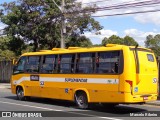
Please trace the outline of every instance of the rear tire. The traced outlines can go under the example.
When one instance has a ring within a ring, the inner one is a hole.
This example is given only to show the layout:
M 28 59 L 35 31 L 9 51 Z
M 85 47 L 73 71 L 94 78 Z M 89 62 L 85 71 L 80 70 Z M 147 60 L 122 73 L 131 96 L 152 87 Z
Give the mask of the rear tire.
M 17 97 L 17 99 L 22 101 L 25 100 L 24 91 L 22 87 L 18 87 L 16 91 Z
M 87 109 L 88 107 L 88 100 L 87 96 L 85 92 L 78 92 L 77 94 L 76 92 L 75 99 L 76 103 L 79 108 L 82 109 Z

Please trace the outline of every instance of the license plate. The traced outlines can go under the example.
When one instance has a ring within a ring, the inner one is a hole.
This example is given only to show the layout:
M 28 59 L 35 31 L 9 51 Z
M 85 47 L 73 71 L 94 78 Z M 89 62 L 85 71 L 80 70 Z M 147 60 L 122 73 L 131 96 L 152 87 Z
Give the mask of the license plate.
M 148 97 L 143 97 L 143 100 L 148 100 Z

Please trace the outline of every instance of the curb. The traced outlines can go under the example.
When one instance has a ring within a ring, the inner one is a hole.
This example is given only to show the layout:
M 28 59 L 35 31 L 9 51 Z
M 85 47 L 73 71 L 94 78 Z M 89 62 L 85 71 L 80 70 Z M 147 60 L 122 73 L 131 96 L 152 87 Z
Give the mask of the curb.
M 0 83 L 0 89 L 11 89 L 11 85 L 9 84 L 2 83 L 1 85 Z
M 160 102 L 156 103 L 158 102 L 149 102 L 145 104 L 151 105 L 160 106 Z

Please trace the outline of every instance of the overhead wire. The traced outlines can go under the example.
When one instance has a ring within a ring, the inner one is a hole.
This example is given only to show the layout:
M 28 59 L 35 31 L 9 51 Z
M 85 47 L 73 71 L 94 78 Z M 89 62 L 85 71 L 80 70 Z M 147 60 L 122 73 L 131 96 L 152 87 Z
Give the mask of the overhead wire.
M 98 1 L 93 2 L 81 3 L 84 4 L 92 4 L 97 3 L 106 2 L 113 1 L 111 0 L 100 0 Z
M 160 9 L 158 9 L 154 10 L 142 11 L 134 12 L 124 13 L 110 14 L 103 15 L 91 16 L 94 17 L 100 17 L 113 16 L 123 15 L 136 14 L 144 13 L 155 12 L 159 12 L 160 10 Z
M 87 10 L 88 11 L 95 9 L 98 11 L 110 10 L 119 9 L 131 7 L 135 7 L 142 6 L 143 7 L 147 5 L 159 4 L 160 2 L 160 1 L 156 2 L 150 1 L 144 1 L 146 2 L 141 2 L 129 4 L 121 4 L 117 6 L 110 6 L 106 7 L 96 8 L 87 9 L 79 11 L 74 11 L 70 13 L 77 12 L 83 12 Z M 145 3 L 148 2 L 150 3 Z
M 96 9 L 100 11 L 101 10 L 115 9 L 123 8 L 130 7 L 142 6 L 147 5 L 155 4 L 160 3 L 160 1 L 156 2 L 150 1 L 144 1 L 146 2 L 141 2 L 126 4 L 122 4 L 118 5 L 114 6 L 116 5 L 104 7 L 99 8 L 101 7 L 97 8 Z
M 160 0 L 146 0 L 148 1 L 133 2 L 134 1 L 130 2 L 132 1 L 128 2 L 122 2 L 126 4 L 124 4 L 120 3 L 122 4 L 115 4 L 111 6 L 103 7 L 99 7 L 85 10 L 79 11 L 74 11 L 66 14 L 69 14 L 77 12 L 81 13 L 87 11 L 91 11 L 95 9 L 96 9 L 96 12 L 100 11 L 113 10 L 120 9 L 133 8 L 133 7 L 135 8 L 140 7 L 144 7 L 148 6 L 151 7 L 151 5 L 160 4 Z M 92 17 L 96 17 L 111 16 L 121 15 L 134 14 L 144 13 L 151 12 L 157 12 L 160 10 L 158 9 L 154 10 L 140 11 L 131 12 L 127 13 L 123 13 L 109 14 L 105 15 L 93 16 L 92 14 Z
M 149 5 L 160 4 L 160 0 L 158 1 L 159 0 L 152 1 L 154 0 L 150 1 L 146 1 L 140 2 L 129 4 L 125 4 L 118 6 L 114 6 L 102 8 L 102 9 L 96 11 L 102 11 L 109 10 L 122 9 L 130 7 L 135 7 L 133 8 L 137 7 L 141 7 L 139 6 L 144 7 L 145 7 Z M 110 14 L 95 16 L 91 16 L 94 17 L 100 17 L 111 16 L 124 15 L 133 14 L 137 14 L 151 12 L 156 12 L 160 11 L 160 9 L 157 9 L 153 10 L 141 11 L 137 11 L 126 13 L 122 13 Z M 106 9 L 107 8 L 109 9 Z
M 89 4 L 94 4 L 95 3 L 96 4 L 104 2 L 109 2 L 114 0 L 102 0 L 100 1 L 90 2 L 86 3 L 82 3 L 82 5 Z M 141 1 L 139 0 L 133 0 L 135 1 L 132 0 L 131 1 L 125 2 L 120 2 L 123 3 L 130 3 L 136 1 Z M 116 4 L 115 3 L 115 5 L 116 5 Z M 118 4 L 117 3 L 117 5 L 118 5 Z
M 142 8 L 142 7 L 152 7 L 154 5 L 154 7 L 158 6 L 158 4 L 160 4 L 160 2 L 157 2 L 157 3 L 152 3 L 152 4 L 146 3 L 146 4 L 141 4 L 141 5 L 121 6 L 121 7 L 116 7 L 116 8 L 102 8 L 102 9 L 97 9 L 97 11 L 105 11 L 105 10 L 117 10 L 117 9 L 126 9 L 126 8 L 132 8 L 135 9 L 135 8 Z M 134 8 L 133 8 L 134 7 Z

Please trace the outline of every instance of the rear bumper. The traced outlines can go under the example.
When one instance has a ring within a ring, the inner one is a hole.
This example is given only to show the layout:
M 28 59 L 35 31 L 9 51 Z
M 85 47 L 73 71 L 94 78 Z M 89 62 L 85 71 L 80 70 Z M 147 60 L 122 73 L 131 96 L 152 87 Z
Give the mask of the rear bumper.
M 112 92 L 102 91 L 104 92 L 99 93 L 101 92 L 98 93 L 98 92 L 95 94 L 91 94 L 90 97 L 90 101 L 88 102 L 100 102 L 104 103 L 102 102 L 107 103 L 130 103 L 128 104 L 135 103 L 143 103 L 157 100 L 158 94 L 149 94 L 133 95 L 131 93 L 119 92 Z
M 135 102 L 140 102 L 138 101 L 145 102 L 153 101 L 157 100 L 158 95 L 156 94 L 146 94 L 142 95 L 134 95 L 133 98 L 134 103 Z

